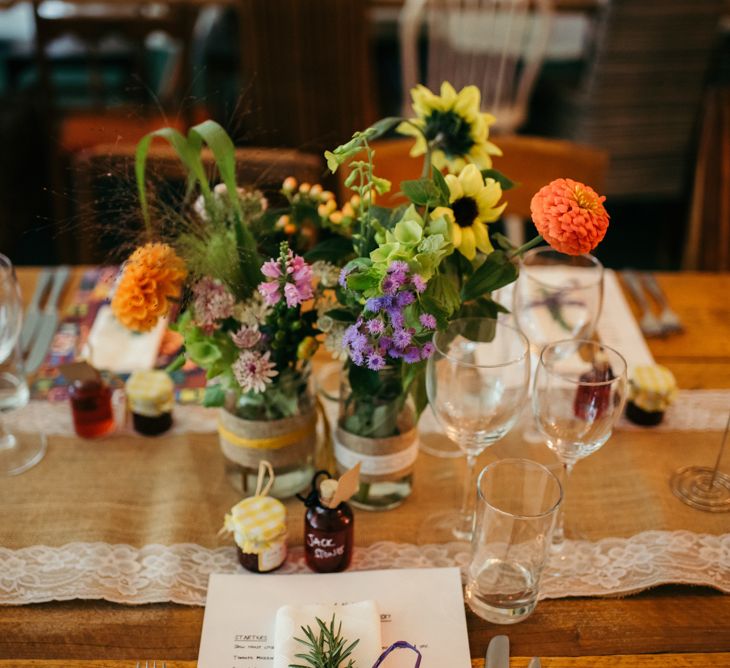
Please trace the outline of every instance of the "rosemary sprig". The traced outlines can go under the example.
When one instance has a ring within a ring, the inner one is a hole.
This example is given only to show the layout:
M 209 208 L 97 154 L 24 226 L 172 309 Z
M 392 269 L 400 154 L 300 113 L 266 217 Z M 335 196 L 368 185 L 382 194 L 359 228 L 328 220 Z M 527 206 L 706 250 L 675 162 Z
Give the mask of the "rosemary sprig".
M 341 621 L 335 631 L 335 614 L 328 625 L 317 617 L 318 632 L 316 635 L 309 626 L 300 628 L 307 639 L 293 638 L 307 648 L 309 652 L 295 655 L 297 659 L 301 659 L 308 665 L 298 664 L 290 664 L 288 668 L 355 668 L 355 662 L 351 659 L 345 664 L 343 663 L 350 655 L 359 642 L 359 638 L 347 646 L 347 640 L 341 637 Z

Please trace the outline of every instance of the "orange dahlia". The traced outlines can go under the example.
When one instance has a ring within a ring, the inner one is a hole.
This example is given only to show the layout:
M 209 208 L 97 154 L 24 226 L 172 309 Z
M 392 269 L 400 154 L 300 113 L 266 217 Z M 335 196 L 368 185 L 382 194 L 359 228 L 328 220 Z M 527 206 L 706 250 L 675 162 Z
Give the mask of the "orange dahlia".
M 134 251 L 125 264 L 111 304 L 112 311 L 120 322 L 129 329 L 140 332 L 152 330 L 159 318 L 169 312 L 171 304 L 170 300 L 179 298 L 187 272 L 184 262 L 169 245 L 161 243 L 149 243 Z
M 549 245 L 558 251 L 570 255 L 580 255 L 589 252 L 596 247 L 605 236 L 609 222 L 609 216 L 604 207 L 605 196 L 600 196 L 590 187 L 570 179 L 557 179 L 540 189 L 531 199 L 531 210 L 532 218 L 538 231 Z

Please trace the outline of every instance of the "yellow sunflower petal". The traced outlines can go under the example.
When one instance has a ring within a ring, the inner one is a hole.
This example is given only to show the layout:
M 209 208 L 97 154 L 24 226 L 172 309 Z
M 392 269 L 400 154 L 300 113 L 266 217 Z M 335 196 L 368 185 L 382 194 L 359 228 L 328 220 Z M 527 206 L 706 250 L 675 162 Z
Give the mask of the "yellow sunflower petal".
M 503 154 L 502 150 L 496 145 L 488 141 L 484 144 L 487 151 L 491 155 L 502 156 Z
M 470 122 L 474 122 L 478 117 L 480 111 L 481 97 L 479 89 L 476 86 L 472 85 L 463 88 L 458 94 L 453 108 L 455 112 L 466 118 Z
M 462 229 L 459 225 L 454 222 L 452 222 L 450 226 L 451 230 L 452 242 L 455 248 L 459 248 L 462 242 Z
M 448 169 L 450 173 L 455 174 L 459 174 L 467 164 L 466 160 L 460 157 L 450 159 L 446 159 Z
M 434 110 L 445 111 L 445 106 L 442 100 L 429 89 L 421 84 L 411 90 L 411 94 L 413 102 L 413 108 L 417 115 L 422 117 L 427 116 Z
M 445 177 L 446 182 L 449 187 L 450 194 L 449 201 L 451 203 L 465 195 L 459 178 L 452 174 L 447 174 Z
M 445 168 L 445 167 L 449 167 L 449 163 L 445 155 L 442 151 L 437 150 L 432 152 L 431 159 L 432 163 L 435 168 L 441 170 Z
M 502 195 L 502 191 L 499 183 L 488 177 L 485 185 L 475 197 L 479 211 L 479 217 L 485 220 L 492 208 L 496 206 Z
M 486 254 L 490 254 L 494 249 L 489 238 L 487 227 L 480 221 L 475 221 L 472 228 L 475 238 L 476 245 L 479 250 Z
M 472 227 L 461 228 L 461 242 L 457 249 L 468 259 L 473 260 L 476 254 L 476 242 L 474 232 Z
M 410 157 L 417 157 L 422 155 L 426 153 L 426 141 L 424 137 L 420 134 L 416 136 L 416 140 L 413 146 L 410 151 Z
M 463 191 L 464 195 L 473 197 L 477 196 L 484 186 L 484 180 L 477 166 L 473 164 L 467 164 L 460 173 L 458 179 Z
M 481 219 L 485 222 L 494 222 L 498 220 L 505 209 L 507 205 L 507 202 L 504 203 L 497 207 L 492 209 L 490 215 Z
M 481 169 L 488 169 L 492 167 L 492 161 L 489 154 L 485 148 L 484 144 L 475 144 L 471 149 L 468 156 L 471 162 L 476 165 Z
M 396 131 L 400 134 L 408 136 L 412 136 L 417 137 L 423 134 L 413 125 L 422 125 L 423 122 L 419 119 L 410 119 L 410 122 L 402 122 L 397 126 Z
M 443 217 L 451 224 L 455 224 L 455 220 L 453 210 L 447 207 L 437 207 L 432 211 L 430 215 L 431 219 L 437 219 Z
M 457 95 L 455 90 L 452 85 L 448 81 L 444 81 L 441 86 L 441 98 L 444 106 L 444 110 L 452 109 L 457 99 Z

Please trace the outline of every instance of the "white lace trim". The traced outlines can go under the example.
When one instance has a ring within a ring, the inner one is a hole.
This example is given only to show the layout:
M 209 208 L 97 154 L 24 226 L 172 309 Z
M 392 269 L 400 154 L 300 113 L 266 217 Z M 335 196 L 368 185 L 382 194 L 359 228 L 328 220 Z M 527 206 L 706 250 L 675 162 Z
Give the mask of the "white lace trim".
M 211 549 L 192 544 L 149 545 L 142 548 L 101 543 L 71 543 L 60 547 L 35 546 L 15 550 L 0 548 L 0 604 L 28 604 L 53 600 L 98 599 L 127 604 L 138 604 L 169 601 L 189 605 L 204 605 L 209 574 L 214 573 L 241 573 L 233 546 Z M 681 531 L 648 531 L 627 539 L 609 538 L 596 542 L 568 541 L 564 549 L 566 558 L 562 566 L 554 559 L 543 578 L 540 597 L 596 596 L 625 594 L 666 583 L 706 585 L 730 594 L 730 533 L 718 536 Z M 469 559 L 469 546 L 463 543 L 421 546 L 388 542 L 382 542 L 355 551 L 352 570 L 459 566 L 464 571 Z M 294 548 L 280 573 L 308 572 L 301 548 Z M 562 575 L 551 575 L 547 572 L 562 567 Z
M 659 431 L 723 431 L 727 417 L 727 410 L 730 405 L 730 390 L 683 390 L 678 393 L 677 401 L 666 413 L 664 421 L 656 427 L 647 428 L 634 425 L 624 418 L 619 423 L 618 428 L 622 430 L 638 430 L 649 429 Z M 11 431 L 41 431 L 49 435 L 70 436 L 74 434 L 69 405 L 65 402 L 30 401 L 24 408 L 6 413 L 3 418 Z M 170 434 L 199 433 L 214 433 L 217 429 L 218 409 L 204 407 L 196 405 L 177 406 L 174 415 L 174 423 Z M 126 436 L 138 436 L 128 423 L 121 429 Z

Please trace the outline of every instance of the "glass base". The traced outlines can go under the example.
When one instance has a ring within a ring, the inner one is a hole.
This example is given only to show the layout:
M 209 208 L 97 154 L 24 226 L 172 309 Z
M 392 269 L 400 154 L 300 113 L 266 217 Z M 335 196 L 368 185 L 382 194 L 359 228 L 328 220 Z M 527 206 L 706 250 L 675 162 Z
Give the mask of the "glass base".
M 310 485 L 314 472 L 314 467 L 308 463 L 307 465 L 293 467 L 275 468 L 275 476 L 274 483 L 269 492 L 270 496 L 280 499 L 287 499 L 303 491 Z M 245 497 L 254 495 L 258 478 L 258 469 L 250 469 L 226 459 L 225 466 L 226 476 L 233 488 Z
M 473 534 L 473 520 L 465 522 L 461 513 L 455 510 L 434 514 L 426 517 L 419 528 L 417 538 L 417 544 L 439 544 L 457 541 L 470 542 Z
M 523 621 L 534 611 L 537 603 L 537 588 L 536 583 L 530 572 L 519 564 L 493 559 L 481 569 L 475 577 L 471 578 L 465 588 L 465 600 L 470 609 L 476 614 L 487 621 L 498 624 L 513 624 Z
M 673 493 L 684 503 L 694 508 L 708 512 L 730 512 L 730 476 L 718 471 L 715 474 L 714 484 L 712 484 L 714 470 L 707 467 L 690 466 L 676 471 L 669 482 Z
M 47 443 L 45 434 L 18 433 L 8 436 L 5 445 L 0 440 L 0 476 L 8 476 L 21 474 L 34 466 L 42 460 L 46 452 Z
M 381 511 L 393 509 L 401 505 L 411 495 L 413 484 L 413 475 L 410 474 L 398 480 L 368 483 L 361 483 L 356 494 L 350 499 L 349 503 L 356 508 L 373 511 Z

